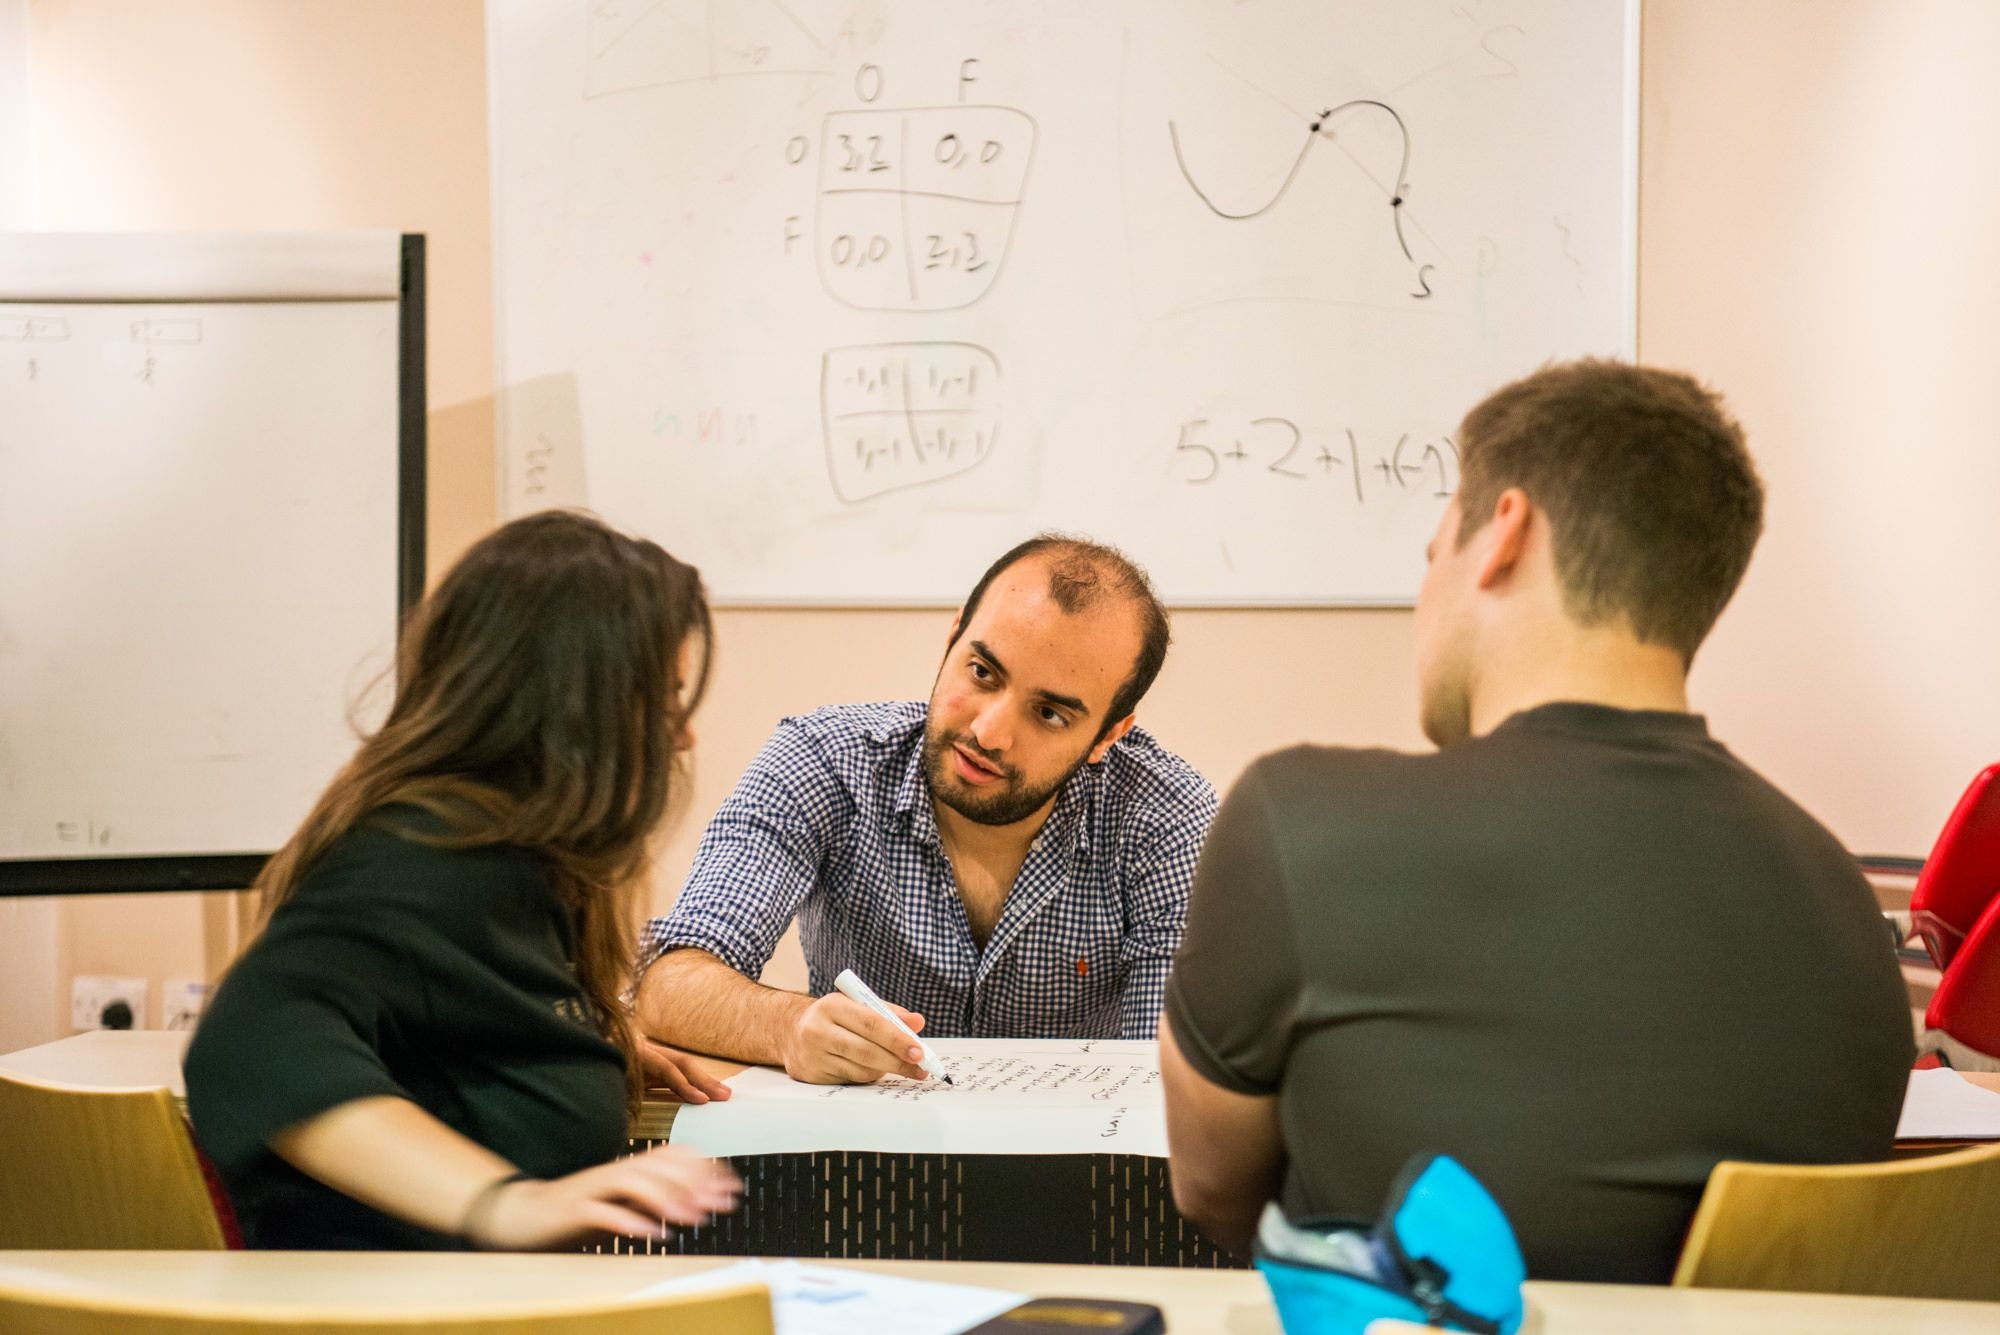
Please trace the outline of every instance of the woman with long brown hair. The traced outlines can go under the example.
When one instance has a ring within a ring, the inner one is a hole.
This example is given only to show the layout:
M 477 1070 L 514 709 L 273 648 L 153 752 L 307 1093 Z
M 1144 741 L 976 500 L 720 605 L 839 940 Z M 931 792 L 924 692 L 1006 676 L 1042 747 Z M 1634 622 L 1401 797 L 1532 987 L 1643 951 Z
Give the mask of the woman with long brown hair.
M 738 1184 L 724 1169 L 672 1147 L 618 1160 L 643 1083 L 640 1045 L 623 1002 L 635 946 L 630 912 L 707 677 L 711 622 L 697 572 L 660 549 L 581 514 L 550 512 L 510 522 L 475 545 L 418 608 L 402 636 L 393 706 L 261 875 L 265 928 L 223 981 L 187 1052 L 186 1079 L 194 1131 L 227 1186 L 252 1247 L 542 1248 L 594 1232 L 653 1235 L 733 1206 Z M 723 1091 L 672 1053 L 650 1052 L 646 1061 L 695 1096 Z

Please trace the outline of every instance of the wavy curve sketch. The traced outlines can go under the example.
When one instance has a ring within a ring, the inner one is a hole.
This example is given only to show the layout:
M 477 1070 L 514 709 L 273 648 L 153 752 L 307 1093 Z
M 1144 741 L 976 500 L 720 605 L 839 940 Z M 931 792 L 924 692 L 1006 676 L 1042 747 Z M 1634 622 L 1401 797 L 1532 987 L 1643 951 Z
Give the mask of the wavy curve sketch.
M 1373 99 L 1352 99 L 1322 111 L 1308 126 L 1304 140 L 1285 175 L 1270 198 L 1259 207 L 1236 213 L 1221 207 L 1197 181 L 1186 160 L 1174 119 L 1167 122 L 1175 163 L 1188 187 L 1213 214 L 1226 220 L 1241 221 L 1261 217 L 1282 202 L 1302 168 L 1316 141 L 1324 135 L 1331 138 L 1331 122 L 1347 112 L 1374 110 L 1389 117 L 1401 138 L 1401 153 L 1390 204 L 1396 239 L 1406 260 L 1415 261 L 1405 235 L 1403 217 L 1412 147 L 1411 133 L 1400 114 L 1388 103 Z

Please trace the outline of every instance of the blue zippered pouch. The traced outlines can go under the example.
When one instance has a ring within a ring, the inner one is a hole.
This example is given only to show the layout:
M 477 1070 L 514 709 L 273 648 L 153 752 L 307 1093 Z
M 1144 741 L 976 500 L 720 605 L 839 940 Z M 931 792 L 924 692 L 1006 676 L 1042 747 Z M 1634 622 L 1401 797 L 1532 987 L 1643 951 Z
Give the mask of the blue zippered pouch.
M 1275 1204 L 1267 1206 L 1256 1240 L 1253 1262 L 1268 1282 L 1285 1335 L 1359 1335 L 1372 1320 L 1387 1317 L 1482 1335 L 1514 1335 L 1522 1323 L 1525 1267 L 1513 1230 L 1499 1204 L 1471 1173 L 1449 1156 L 1427 1154 L 1415 1156 L 1398 1175 L 1376 1225 L 1324 1218 L 1289 1222 Z

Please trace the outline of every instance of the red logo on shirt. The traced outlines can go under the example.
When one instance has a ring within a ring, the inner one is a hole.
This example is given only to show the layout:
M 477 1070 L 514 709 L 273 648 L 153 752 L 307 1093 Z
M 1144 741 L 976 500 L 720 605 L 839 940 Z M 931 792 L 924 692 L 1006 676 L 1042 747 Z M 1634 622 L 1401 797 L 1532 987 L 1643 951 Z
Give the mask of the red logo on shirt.
M 1087 959 L 1079 958 L 1076 963 L 1076 968 L 1077 972 L 1080 977 L 1086 977 L 1089 972 L 1089 965 Z

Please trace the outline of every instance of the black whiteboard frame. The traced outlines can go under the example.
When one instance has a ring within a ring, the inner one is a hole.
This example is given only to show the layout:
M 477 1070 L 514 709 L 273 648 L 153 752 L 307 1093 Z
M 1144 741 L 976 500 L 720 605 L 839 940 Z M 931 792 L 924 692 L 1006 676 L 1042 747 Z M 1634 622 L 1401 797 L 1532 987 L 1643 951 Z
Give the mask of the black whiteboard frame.
M 426 574 L 427 437 L 425 263 L 425 235 L 404 233 L 401 237 L 398 309 L 398 403 L 397 634 L 424 591 Z M 0 898 L 64 896 L 91 894 L 244 890 L 252 885 L 273 851 L 189 855 L 0 860 Z

